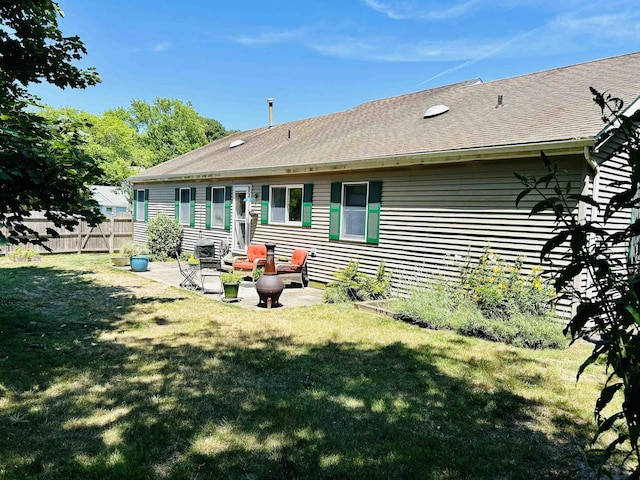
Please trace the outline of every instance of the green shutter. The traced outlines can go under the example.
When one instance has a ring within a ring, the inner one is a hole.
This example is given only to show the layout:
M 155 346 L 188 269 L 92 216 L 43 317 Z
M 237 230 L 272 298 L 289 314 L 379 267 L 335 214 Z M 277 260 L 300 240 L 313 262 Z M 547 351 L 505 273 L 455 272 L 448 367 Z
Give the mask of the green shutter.
M 231 208 L 232 186 L 225 186 L 225 211 L 224 230 L 231 230 Z
M 144 221 L 148 223 L 149 217 L 149 189 L 145 189 L 144 192 Z
M 302 216 L 302 227 L 312 227 L 312 206 L 313 188 L 313 184 L 304 184 L 303 191 Z
M 331 189 L 330 203 L 329 216 L 329 240 L 339 240 L 340 236 L 340 222 L 341 204 L 342 182 L 331 182 Z
M 380 181 L 369 181 L 369 193 L 367 215 L 366 238 L 366 243 L 379 243 L 380 218 L 381 204 L 382 182 Z
M 205 215 L 205 228 L 210 230 L 211 226 L 211 219 L 212 197 L 212 191 L 211 187 L 206 187 L 206 192 Z
M 180 190 L 179 188 L 175 188 L 175 192 L 174 211 L 174 218 L 179 221 L 180 201 Z
M 134 190 L 133 212 L 133 220 L 136 221 L 138 220 L 137 215 L 137 208 L 138 190 Z
M 190 192 L 190 216 L 189 223 L 190 227 L 194 227 L 195 225 L 196 209 L 196 189 L 195 187 L 191 187 Z
M 269 219 L 268 215 L 269 213 L 269 185 L 262 185 L 261 213 L 261 224 L 269 224 Z

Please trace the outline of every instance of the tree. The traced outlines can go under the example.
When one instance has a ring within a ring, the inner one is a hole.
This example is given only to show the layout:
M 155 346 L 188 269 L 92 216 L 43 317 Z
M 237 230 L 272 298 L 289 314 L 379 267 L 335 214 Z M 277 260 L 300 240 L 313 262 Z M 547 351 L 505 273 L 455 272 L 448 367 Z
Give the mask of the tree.
M 218 139 L 231 134 L 237 132 L 237 130 L 226 130 L 224 126 L 217 120 L 210 118 L 204 118 L 205 122 L 205 135 L 209 143 L 214 141 Z
M 126 120 L 140 135 L 142 144 L 154 153 L 153 166 L 202 146 L 208 142 L 205 133 L 205 119 L 198 114 L 189 102 L 185 103 L 178 99 L 156 98 L 152 104 L 142 100 L 133 100 L 128 109 L 118 109 L 111 114 Z
M 602 110 L 602 119 L 610 128 L 608 133 L 620 135 L 622 140 L 614 153 L 620 158 L 627 160 L 630 172 L 629 180 L 617 185 L 621 190 L 608 201 L 602 223 L 594 220 L 581 221 L 572 207 L 578 201 L 600 208 L 599 204 L 592 196 L 572 192 L 571 185 L 562 183 L 558 177 L 558 167 L 542 154 L 548 172 L 539 178 L 516 175 L 526 188 L 518 195 L 517 203 L 532 192 L 543 198 L 531 210 L 532 215 L 549 209 L 556 216 L 556 235 L 543 246 L 540 257 L 543 261 L 553 251 L 560 251 L 568 261 L 564 266 L 556 268 L 555 285 L 557 291 L 578 302 L 577 314 L 567 323 L 564 334 L 570 334 L 573 342 L 584 338 L 594 343 L 594 350 L 578 369 L 578 380 L 587 367 L 601 360 L 606 364 L 607 376 L 595 407 L 595 415 L 598 427 L 593 439 L 594 443 L 605 432 L 614 433 L 613 439 L 603 453 L 603 462 L 598 471 L 612 477 L 603 469 L 620 447 L 627 445 L 631 448 L 623 453 L 622 463 L 632 458 L 634 464 L 632 478 L 640 478 L 640 275 L 636 258 L 621 259 L 620 254 L 632 241 L 637 245 L 640 238 L 640 217 L 622 231 L 608 232 L 608 221 L 620 214 L 634 210 L 637 214 L 640 201 L 640 111 L 623 115 L 623 100 L 601 92 L 591 88 L 594 100 Z M 588 274 L 593 287 L 587 294 L 573 288 L 573 278 L 584 271 Z M 620 410 L 614 407 L 619 396 Z
M 0 224 L 7 228 L 8 236 L 0 232 L 0 241 L 42 244 L 44 240 L 37 232 L 25 226 L 24 221 L 33 210 L 41 211 L 58 227 L 72 228 L 83 217 L 93 226 L 102 219 L 95 201 L 91 199 L 90 186 L 101 173 L 96 162 L 82 151 L 81 125 L 73 120 L 50 121 L 31 110 L 38 102 L 27 90 L 30 83 L 48 82 L 61 88 L 83 88 L 97 84 L 101 80 L 93 69 L 82 70 L 72 63 L 87 53 L 78 36 L 64 37 L 58 27 L 58 17 L 64 14 L 53 0 L 31 0 L 27 2 L 1 2 L 0 7 Z M 54 229 L 48 229 L 47 234 L 58 235 Z
M 77 122 L 86 124 L 85 144 L 81 147 L 85 153 L 96 160 L 102 171 L 102 175 L 98 180 L 99 184 L 121 187 L 125 183 L 126 179 L 144 168 L 148 168 L 152 164 L 153 154 L 150 150 L 143 146 L 135 129 L 126 123 L 121 116 L 109 111 L 101 115 L 96 115 L 70 108 L 54 108 L 46 106 L 41 112 L 44 117 L 53 121 L 68 119 L 73 119 Z

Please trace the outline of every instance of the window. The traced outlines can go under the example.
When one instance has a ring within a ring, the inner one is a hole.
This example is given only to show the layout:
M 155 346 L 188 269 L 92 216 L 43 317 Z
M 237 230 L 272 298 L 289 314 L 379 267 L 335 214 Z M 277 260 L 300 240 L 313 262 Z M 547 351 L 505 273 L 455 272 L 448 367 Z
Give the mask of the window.
M 195 202 L 196 196 L 196 187 L 190 188 L 175 188 L 175 218 L 182 224 L 191 226 L 191 227 L 195 226 L 195 218 L 196 206 Z
M 379 243 L 382 181 L 371 181 L 369 182 L 353 182 L 347 183 L 335 182 L 331 184 L 331 191 L 329 215 L 329 239 L 334 240 L 344 240 L 359 241 L 369 243 Z
M 279 186 L 271 187 L 270 201 L 270 223 L 274 223 L 293 224 L 300 225 L 302 220 L 302 204 L 303 188 L 300 184 L 299 186 Z
M 144 190 L 140 189 L 135 191 L 134 208 L 134 220 L 139 221 L 148 221 L 148 189 Z
M 185 224 L 189 224 L 190 210 L 190 189 L 181 189 L 180 194 L 180 212 L 179 219 L 180 223 Z
M 366 233 L 366 221 L 367 199 L 368 186 L 365 182 L 358 184 L 343 184 L 342 201 L 342 205 L 341 238 L 364 241 Z
M 224 187 L 211 187 L 211 226 L 224 227 L 225 203 L 225 191 Z

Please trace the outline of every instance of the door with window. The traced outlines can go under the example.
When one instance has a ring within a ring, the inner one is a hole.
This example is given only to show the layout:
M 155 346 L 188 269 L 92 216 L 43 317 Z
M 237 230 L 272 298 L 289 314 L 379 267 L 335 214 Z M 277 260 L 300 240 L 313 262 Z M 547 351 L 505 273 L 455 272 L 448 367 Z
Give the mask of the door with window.
M 251 207 L 251 185 L 238 185 L 233 186 L 232 205 L 232 248 L 235 253 L 246 253 L 246 246 L 250 243 L 251 223 L 251 217 L 250 213 Z

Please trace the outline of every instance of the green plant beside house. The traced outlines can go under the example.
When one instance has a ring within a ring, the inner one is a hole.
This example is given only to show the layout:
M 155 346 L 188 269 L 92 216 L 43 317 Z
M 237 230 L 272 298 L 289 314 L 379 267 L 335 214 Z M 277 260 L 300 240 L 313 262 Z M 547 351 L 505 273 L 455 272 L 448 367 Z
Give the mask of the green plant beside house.
M 380 263 L 374 276 L 359 272 L 359 262 L 355 261 L 350 261 L 348 265 L 343 269 L 335 273 L 336 280 L 328 284 L 325 292 L 324 299 L 326 303 L 341 303 L 353 301 L 361 301 L 387 299 L 390 296 L 392 272 L 387 272 L 385 261 Z
M 182 244 L 183 232 L 183 228 L 177 220 L 169 218 L 167 215 L 159 214 L 149 221 L 147 227 L 147 245 L 152 258 L 156 261 L 165 261 L 169 258 L 175 257 L 176 252 L 179 252 Z
M 480 258 L 475 261 L 468 257 L 461 263 L 458 281 L 447 281 L 440 279 L 424 285 L 417 285 L 411 289 L 407 298 L 399 299 L 395 305 L 398 318 L 424 327 L 436 329 L 450 329 L 467 336 L 472 336 L 528 348 L 562 348 L 568 344 L 559 325 L 555 320 L 553 307 L 554 292 L 542 274 L 542 269 L 537 267 L 527 274 L 521 271 L 522 261 L 518 258 L 512 265 L 506 262 L 487 247 Z

